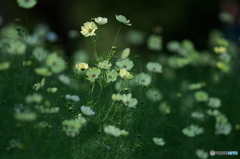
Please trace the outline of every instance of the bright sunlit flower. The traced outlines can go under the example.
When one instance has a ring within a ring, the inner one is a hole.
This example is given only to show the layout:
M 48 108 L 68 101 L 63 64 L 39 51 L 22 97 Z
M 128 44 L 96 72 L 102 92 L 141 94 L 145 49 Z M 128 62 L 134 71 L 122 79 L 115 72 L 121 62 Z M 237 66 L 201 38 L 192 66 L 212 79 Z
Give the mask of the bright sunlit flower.
M 95 115 L 95 113 L 90 107 L 86 106 L 82 106 L 81 109 L 81 110 L 83 114 L 88 116 Z
M 149 71 L 154 72 L 161 73 L 162 71 L 162 65 L 156 62 L 148 62 L 146 66 Z
M 92 82 L 96 81 L 95 80 L 95 78 L 96 80 L 101 72 L 101 70 L 97 68 L 89 68 L 87 71 L 86 75 L 89 77 L 87 79 Z
M 116 63 L 116 64 L 119 68 L 128 70 L 128 71 L 132 69 L 134 65 L 133 63 L 134 62 L 128 59 L 124 59 L 122 60 L 118 60 Z
M 108 60 L 104 60 L 104 61 L 98 63 L 98 67 L 101 69 L 110 69 L 111 65 L 112 66 L 111 62 L 110 64 Z
M 83 36 L 87 37 L 90 36 L 95 36 L 96 35 L 95 31 L 98 29 L 96 24 L 93 22 L 88 22 L 84 23 L 84 25 L 80 28 L 82 29 L 81 34 L 82 32 Z
M 106 18 L 101 17 L 97 17 L 96 19 L 95 17 L 95 22 L 99 24 L 99 25 L 103 25 L 107 23 L 108 21 L 108 19 Z
M 137 84 L 144 86 L 148 86 L 150 84 L 151 80 L 151 76 L 148 76 L 150 75 L 143 73 L 139 73 L 141 74 L 137 75 L 135 79 L 136 79 Z
M 86 63 L 78 63 L 80 64 L 76 64 L 75 67 L 77 70 L 83 71 L 89 68 L 88 64 Z
M 124 79 L 132 79 L 133 78 L 132 74 L 125 69 L 120 69 L 119 76 Z
M 132 94 L 130 93 L 128 94 L 123 94 L 122 97 L 122 101 L 125 105 L 126 106 L 134 108 L 136 108 L 136 106 L 138 102 L 136 98 L 132 98 Z
M 121 15 L 116 15 L 116 18 L 119 22 L 129 26 L 133 25 L 130 23 L 130 20 L 127 20 L 125 16 Z
M 49 66 L 52 72 L 57 73 L 59 73 L 65 69 L 65 62 L 59 57 L 58 57 L 56 53 L 52 53 L 51 55 L 50 53 L 47 57 L 46 62 L 47 66 Z
M 154 136 L 153 141 L 156 145 L 163 146 L 165 145 L 165 142 L 163 138 L 159 138 L 155 137 Z
M 17 0 L 18 4 L 20 7 L 28 9 L 34 7 L 37 3 L 37 1 L 35 0 Z

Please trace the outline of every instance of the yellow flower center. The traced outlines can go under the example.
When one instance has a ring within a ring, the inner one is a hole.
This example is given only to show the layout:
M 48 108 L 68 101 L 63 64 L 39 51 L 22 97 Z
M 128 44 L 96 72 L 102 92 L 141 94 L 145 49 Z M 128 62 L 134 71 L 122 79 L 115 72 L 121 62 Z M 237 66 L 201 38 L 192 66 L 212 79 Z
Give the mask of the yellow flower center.
M 126 101 L 127 106 L 130 102 L 128 101 Z
M 141 82 L 145 82 L 144 78 L 143 80 L 142 78 Z
M 25 0 L 25 2 L 28 2 L 30 0 Z
M 96 76 L 96 74 L 92 74 L 92 77 L 95 78 Z
M 125 68 L 128 66 L 124 65 L 122 66 Z
M 108 78 L 112 78 L 111 74 L 110 76 L 109 74 Z
M 89 30 L 87 31 L 91 33 L 93 30 L 91 29 L 87 29 Z

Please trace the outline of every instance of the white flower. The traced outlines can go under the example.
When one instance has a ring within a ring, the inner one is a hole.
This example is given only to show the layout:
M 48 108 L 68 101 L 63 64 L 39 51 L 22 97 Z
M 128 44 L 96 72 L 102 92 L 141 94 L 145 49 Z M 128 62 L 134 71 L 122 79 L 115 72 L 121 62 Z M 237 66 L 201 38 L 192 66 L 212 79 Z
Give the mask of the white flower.
M 116 18 L 119 22 L 129 26 L 133 25 L 130 23 L 130 20 L 127 20 L 125 16 L 121 15 L 116 15 Z
M 148 62 L 146 66 L 149 71 L 154 72 L 161 73 L 162 71 L 162 65 L 156 62 Z
M 121 101 L 122 99 L 122 95 L 120 94 L 113 94 L 112 96 L 112 100 L 115 101 Z
M 72 95 L 68 94 L 65 96 L 67 100 L 70 100 L 74 102 L 77 102 L 81 99 L 76 95 Z
M 148 38 L 147 45 L 150 50 L 156 51 L 160 51 L 162 48 L 162 37 L 157 35 L 152 35 Z
M 128 59 L 121 59 L 123 60 L 118 60 L 116 63 L 116 64 L 119 68 L 128 70 L 128 71 L 132 69 L 133 65 L 134 67 L 133 61 L 132 61 Z
M 111 70 L 107 70 L 106 73 L 107 83 L 116 81 L 118 76 L 118 73 L 113 69 Z
M 150 84 L 151 80 L 151 76 L 149 76 L 149 75 L 144 73 L 140 73 L 140 74 L 136 76 L 136 80 L 137 84 L 144 86 L 148 86 Z
M 125 48 L 127 49 L 124 49 L 121 55 L 121 59 L 125 59 L 128 58 L 128 57 L 130 53 L 130 49 L 129 48 Z
M 201 149 L 197 149 L 196 151 L 196 155 L 201 159 L 207 159 L 208 157 L 208 153 Z
M 183 129 L 182 132 L 183 134 L 189 137 L 194 137 L 194 136 L 202 134 L 204 132 L 204 128 L 198 127 L 200 126 L 194 125 L 193 124 L 188 127 Z
M 203 102 L 207 101 L 209 97 L 208 95 L 209 94 L 205 92 L 200 90 L 201 91 L 196 91 L 194 95 L 196 100 L 199 102 Z
M 46 59 L 48 51 L 47 53 L 47 49 L 46 51 L 45 49 L 41 47 L 37 47 L 33 50 L 33 54 L 36 59 L 40 62 L 44 60 L 45 59 Z
M 132 74 L 125 69 L 120 69 L 119 76 L 124 79 L 132 79 L 133 78 Z
M 164 142 L 163 138 L 159 138 L 155 137 L 154 136 L 153 141 L 156 145 L 160 145 L 161 146 L 165 145 L 165 140 Z
M 103 60 L 105 61 L 99 62 L 98 67 L 102 69 L 110 69 L 111 65 L 112 66 L 111 62 L 110 64 L 108 60 Z
M 108 21 L 108 19 L 106 18 L 101 17 L 97 17 L 96 19 L 95 17 L 95 22 L 99 24 L 99 25 L 103 25 L 107 23 Z
M 86 37 L 90 36 L 94 36 L 97 34 L 94 32 L 98 29 L 96 24 L 93 22 L 88 22 L 84 23 L 84 25 L 80 28 L 82 29 L 81 33 Z
M 122 101 L 125 105 L 126 106 L 134 108 L 136 108 L 136 106 L 138 102 L 136 98 L 132 98 L 132 94 L 130 92 L 129 94 L 125 95 L 127 94 L 123 94 L 122 97 Z
M 208 103 L 209 107 L 214 108 L 219 108 L 221 105 L 221 100 L 218 98 L 214 97 L 210 97 Z
M 86 106 L 82 106 L 81 108 L 81 112 L 82 111 L 84 115 L 90 116 L 95 114 L 95 113 L 90 107 Z
M 87 71 L 86 75 L 88 76 L 88 80 L 91 80 L 89 81 L 94 82 L 95 80 L 95 78 L 96 80 L 101 72 L 101 70 L 97 68 L 89 68 Z
M 109 125 L 105 127 L 104 128 L 104 132 L 109 135 L 111 135 L 115 137 L 118 137 L 122 135 L 124 136 L 128 135 L 128 132 L 124 130 L 119 130 L 121 129 L 114 127 L 116 126 Z
M 20 7 L 28 9 L 34 7 L 37 3 L 37 1 L 35 0 L 17 0 L 18 4 Z

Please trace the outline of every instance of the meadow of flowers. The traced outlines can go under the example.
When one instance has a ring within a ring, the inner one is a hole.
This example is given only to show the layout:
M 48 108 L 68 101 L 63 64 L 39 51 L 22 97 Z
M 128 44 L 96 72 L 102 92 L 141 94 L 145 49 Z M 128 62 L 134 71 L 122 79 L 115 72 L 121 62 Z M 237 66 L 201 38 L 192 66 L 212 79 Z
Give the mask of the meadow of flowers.
M 115 37 L 107 49 L 103 47 L 105 33 L 101 30 L 108 28 L 108 18 L 104 17 L 91 18 L 80 27 L 78 31 L 69 31 L 69 39 L 79 38 L 91 48 L 89 52 L 82 48 L 75 50 L 72 56 L 68 57 L 62 48 L 56 45 L 57 35 L 49 29 L 48 24 L 40 24 L 31 29 L 25 24 L 14 23 L 5 25 L 0 31 L 0 97 L 1 101 L 0 112 L 0 151 L 1 159 L 92 159 L 113 159 L 117 158 L 126 159 L 174 159 L 213 158 L 209 154 L 210 150 L 221 151 L 239 151 L 240 132 L 240 103 L 239 48 L 239 44 L 227 40 L 221 32 L 216 30 L 210 34 L 208 44 L 210 49 L 201 51 L 196 49 L 193 42 L 187 39 L 180 41 L 171 41 L 165 44 L 160 34 L 145 36 L 136 30 L 126 36 L 127 42 L 136 46 L 140 43 L 145 44 L 149 52 L 137 52 L 130 48 L 121 48 L 118 39 L 122 29 L 134 29 L 129 19 L 122 15 L 113 15 L 119 28 L 114 31 Z M 29 12 L 37 4 L 37 0 L 17 0 L 19 6 Z M 140 54 L 150 54 L 155 53 L 153 58 L 143 58 Z

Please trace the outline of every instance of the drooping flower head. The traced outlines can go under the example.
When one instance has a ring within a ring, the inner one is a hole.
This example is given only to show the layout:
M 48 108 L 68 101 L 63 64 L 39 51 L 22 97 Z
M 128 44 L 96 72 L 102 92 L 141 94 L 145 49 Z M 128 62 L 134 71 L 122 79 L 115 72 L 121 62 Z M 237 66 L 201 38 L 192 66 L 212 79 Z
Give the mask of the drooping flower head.
M 83 36 L 87 37 L 90 36 L 95 36 L 96 35 L 95 31 L 98 29 L 96 24 L 93 22 L 88 22 L 84 23 L 84 25 L 80 28 L 82 29 L 81 34 L 82 32 Z
M 121 15 L 116 15 L 116 19 L 121 23 L 129 26 L 133 25 L 130 23 L 130 20 L 127 20 L 125 16 Z

